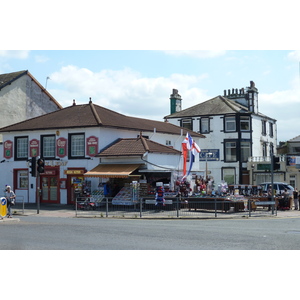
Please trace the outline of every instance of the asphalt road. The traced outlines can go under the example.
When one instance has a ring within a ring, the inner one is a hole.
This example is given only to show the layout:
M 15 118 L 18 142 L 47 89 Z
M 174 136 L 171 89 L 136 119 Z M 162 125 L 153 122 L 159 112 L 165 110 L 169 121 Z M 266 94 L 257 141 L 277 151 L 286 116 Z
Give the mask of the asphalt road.
M 0 223 L 0 249 L 11 250 L 15 249 L 34 250 L 53 250 L 57 249 L 68 250 L 198 250 L 300 250 L 300 218 L 264 218 L 238 219 L 184 220 L 180 219 L 172 220 L 123 219 L 103 218 L 71 218 L 49 217 L 34 215 L 32 216 L 19 216 L 20 222 Z

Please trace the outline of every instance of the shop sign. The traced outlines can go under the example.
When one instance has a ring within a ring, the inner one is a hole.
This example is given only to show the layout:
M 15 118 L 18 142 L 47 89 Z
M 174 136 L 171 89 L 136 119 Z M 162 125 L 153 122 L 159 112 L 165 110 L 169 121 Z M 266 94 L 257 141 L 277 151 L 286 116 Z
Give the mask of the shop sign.
M 87 155 L 92 157 L 96 155 L 98 151 L 98 138 L 94 136 L 90 136 L 92 137 L 88 137 L 86 140 Z
M 85 173 L 85 171 L 83 170 L 65 170 L 64 173 L 66 175 L 81 175 Z
M 201 152 L 199 154 L 199 160 L 202 161 L 218 161 L 220 160 L 219 149 L 201 149 Z
M 4 142 L 4 156 L 6 159 L 10 159 L 13 155 L 13 142 L 9 140 L 8 140 Z
M 61 158 L 65 157 L 67 154 L 67 139 L 63 138 L 59 138 L 56 143 L 57 149 L 56 148 L 57 152 L 57 156 Z
M 36 139 L 32 139 L 29 143 L 30 158 L 31 157 L 35 157 L 39 156 L 39 141 Z
M 260 171 L 270 171 L 271 169 L 271 164 L 257 164 L 257 170 Z
M 56 170 L 45 170 L 45 173 L 44 171 L 43 176 L 46 175 L 50 176 L 54 176 L 57 175 Z

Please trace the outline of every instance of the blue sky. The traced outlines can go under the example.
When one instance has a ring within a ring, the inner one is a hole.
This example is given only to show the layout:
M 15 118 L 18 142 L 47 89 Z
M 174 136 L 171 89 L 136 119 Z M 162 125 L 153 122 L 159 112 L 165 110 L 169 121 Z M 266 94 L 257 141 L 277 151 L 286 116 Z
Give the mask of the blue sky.
M 248 50 L 210 51 L 204 50 L 194 51 L 122 50 L 39 50 L 17 50 L 13 51 L 4 50 L 0 52 L 0 73 L 5 73 L 23 70 L 28 70 L 43 86 L 47 86 L 48 91 L 65 107 L 71 105 L 74 98 L 78 104 L 87 103 L 91 96 L 94 103 L 127 115 L 159 120 L 163 120 L 164 116 L 169 114 L 169 97 L 173 88 L 178 89 L 183 101 L 183 109 L 223 94 L 224 89 L 240 88 L 249 86 L 250 80 L 254 81 L 259 91 L 259 108 L 260 112 L 278 120 L 278 141 L 284 141 L 300 135 L 300 121 L 299 115 L 300 107 L 300 77 L 299 73 L 300 51 L 286 50 Z
M 259 91 L 259 112 L 277 120 L 278 130 L 278 141 L 284 141 L 300 135 L 300 118 L 298 117 L 300 108 L 300 51 L 291 49 L 300 49 L 297 44 L 299 33 L 297 2 L 293 0 L 286 0 L 285 5 L 273 1 L 271 11 L 269 1 L 255 0 L 250 2 L 231 0 L 225 1 L 217 0 L 213 2 L 191 0 L 181 1 L 155 0 L 149 1 L 127 0 L 96 1 L 87 0 L 83 3 L 74 1 L 71 8 L 69 2 L 53 0 L 51 5 L 36 0 L 16 1 L 2 4 L 3 11 L 14 11 L 14 22 L 11 22 L 11 14 L 2 14 L 0 21 L 2 28 L 0 48 L 0 73 L 28 70 L 44 87 L 48 76 L 47 90 L 65 107 L 72 104 L 74 98 L 78 104 L 89 102 L 89 96 L 97 104 L 127 115 L 159 120 L 169 114 L 169 96 L 174 88 L 178 89 L 183 100 L 182 107 L 186 108 L 219 95 L 223 95 L 224 90 L 248 87 L 252 79 Z M 40 14 L 30 7 L 38 7 Z

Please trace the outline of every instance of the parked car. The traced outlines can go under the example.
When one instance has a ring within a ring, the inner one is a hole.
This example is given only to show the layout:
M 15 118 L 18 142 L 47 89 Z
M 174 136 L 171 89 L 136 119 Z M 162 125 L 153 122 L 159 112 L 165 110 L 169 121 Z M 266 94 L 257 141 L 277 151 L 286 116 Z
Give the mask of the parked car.
M 278 182 L 273 182 L 273 191 L 275 188 L 277 196 L 278 195 L 283 193 L 286 188 L 290 195 L 290 196 L 294 196 L 293 195 L 294 188 L 290 185 L 288 183 Z M 262 187 L 262 191 L 265 193 L 267 193 L 267 191 L 270 184 L 271 186 L 271 182 L 266 182 L 259 185 Z

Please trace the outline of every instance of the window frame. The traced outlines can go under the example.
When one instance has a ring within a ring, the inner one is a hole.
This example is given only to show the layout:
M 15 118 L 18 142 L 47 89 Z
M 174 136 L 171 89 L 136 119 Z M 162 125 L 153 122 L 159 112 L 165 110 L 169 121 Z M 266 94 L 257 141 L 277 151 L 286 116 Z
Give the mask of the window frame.
M 240 142 L 240 160 L 243 162 L 247 162 L 249 157 L 251 157 L 251 141 L 243 140 L 241 141 Z M 247 143 L 249 145 L 248 150 L 249 148 L 249 153 L 247 154 L 249 154 L 246 159 L 244 159 L 245 153 L 244 154 L 243 149 L 245 149 L 245 147 L 243 147 L 243 142 L 244 144 Z
M 56 138 L 55 134 L 51 134 L 53 135 L 43 135 L 40 137 L 41 141 L 41 157 L 45 158 L 46 159 L 55 159 L 56 155 Z M 45 155 L 45 147 L 47 146 L 45 140 L 47 138 L 51 138 L 49 137 L 53 138 L 53 145 L 50 146 L 54 148 L 52 148 L 51 151 L 53 154 L 54 155 Z
M 236 116 L 234 115 L 229 115 L 224 117 L 224 132 L 235 132 L 237 131 L 236 120 Z M 234 123 L 234 129 L 228 129 L 229 126 L 228 126 L 230 123 Z M 229 119 L 232 119 L 230 122 Z
M 181 119 L 180 122 L 180 126 L 184 128 L 189 130 L 193 130 L 193 119 L 191 118 L 184 118 L 186 119 Z M 191 126 L 185 126 L 185 124 L 189 124 Z
M 238 153 L 237 148 L 238 144 L 238 140 L 224 140 L 224 162 L 237 162 L 238 160 Z M 230 154 L 231 156 L 235 156 L 234 158 L 236 159 L 228 159 L 228 155 L 227 150 L 229 149 L 235 149 L 235 155 Z M 227 143 L 228 144 L 230 143 L 234 143 L 235 145 L 235 147 L 230 147 L 232 148 L 227 147 Z
M 247 132 L 249 132 L 251 129 L 251 121 L 250 116 L 240 116 L 240 131 Z M 242 123 L 247 124 L 248 124 L 248 129 L 243 129 L 242 127 Z
M 208 117 L 201 117 L 200 120 L 200 133 L 202 134 L 206 134 L 210 132 L 210 118 Z M 204 131 L 203 129 L 204 125 L 203 127 L 203 121 L 206 121 L 207 123 L 207 131 Z
M 29 137 L 27 136 L 18 136 L 14 137 L 14 160 L 17 161 L 28 160 L 29 150 Z M 27 140 L 24 144 L 24 156 L 19 156 L 20 152 L 19 145 L 19 141 L 22 140 L 22 139 Z M 26 148 L 26 152 L 25 150 Z
M 85 145 L 86 147 L 85 138 L 85 133 L 81 132 L 82 133 L 69 133 L 68 138 L 68 143 L 69 147 L 68 148 L 68 158 L 71 159 L 83 159 L 85 158 L 86 150 Z M 76 136 L 82 136 L 82 144 L 80 146 L 83 150 L 83 155 L 75 155 L 73 152 L 73 147 L 74 147 L 72 139 Z

